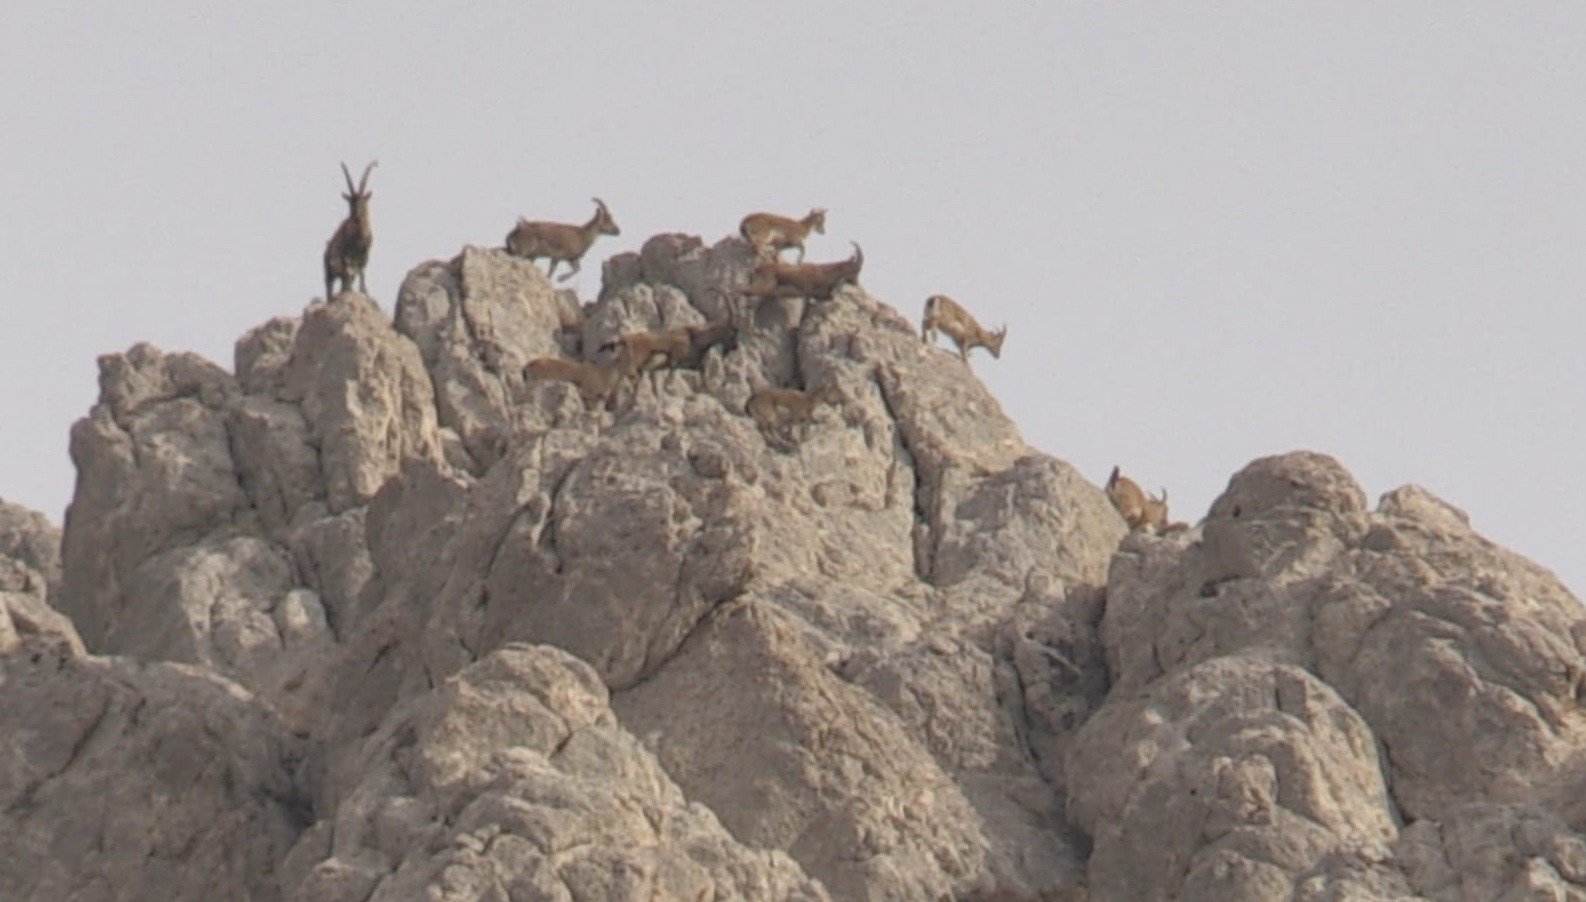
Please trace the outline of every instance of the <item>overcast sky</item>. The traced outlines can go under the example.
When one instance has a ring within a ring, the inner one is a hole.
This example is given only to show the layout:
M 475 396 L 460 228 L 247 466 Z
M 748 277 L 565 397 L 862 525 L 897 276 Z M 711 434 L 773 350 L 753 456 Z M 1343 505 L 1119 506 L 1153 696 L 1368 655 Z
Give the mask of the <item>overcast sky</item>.
M 140 342 L 201 352 L 229 368 L 232 343 L 250 325 L 299 310 L 319 291 L 322 244 L 345 212 L 339 166 L 375 159 L 370 290 L 388 311 L 406 270 L 472 243 L 498 245 L 516 216 L 583 221 L 595 193 L 607 199 L 624 234 L 597 244 L 577 286 L 586 298 L 598 291 L 598 260 L 667 230 L 720 238 L 749 210 L 829 207 L 828 234 L 809 245 L 813 259 L 845 256 L 851 238 L 866 248 L 865 288 L 915 319 L 926 295 L 944 291 L 1010 333 L 1002 360 L 973 361 L 1030 441 L 1101 481 L 1115 462 L 1148 487 L 1168 486 L 1177 518 L 1198 519 L 1237 469 L 1254 457 L 1303 447 L 1337 455 L 1372 495 L 1415 481 L 1468 511 L 1478 529 L 1586 588 L 1586 361 L 1586 3 L 1092 3 L 490 3 L 326 2 L 109 4 L 12 0 L 0 36 L 0 179 L 3 367 L 0 371 L 0 495 L 61 517 L 73 484 L 67 429 L 96 398 L 95 356 Z

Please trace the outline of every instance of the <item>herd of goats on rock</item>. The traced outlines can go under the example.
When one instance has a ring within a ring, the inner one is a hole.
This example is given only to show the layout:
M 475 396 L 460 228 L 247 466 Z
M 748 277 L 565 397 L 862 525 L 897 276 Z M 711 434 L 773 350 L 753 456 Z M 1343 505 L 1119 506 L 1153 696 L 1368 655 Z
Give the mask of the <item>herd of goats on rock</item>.
M 604 361 L 586 364 L 561 358 L 539 358 L 524 365 L 525 376 L 574 383 L 587 404 L 613 405 L 624 383 L 662 367 L 699 369 L 711 347 L 734 348 L 739 330 L 733 323 L 726 322 L 622 335 L 601 347 Z M 757 252 L 745 294 L 752 298 L 795 297 L 828 301 L 840 286 L 856 282 L 864 260 L 857 242 L 851 258 L 831 263 L 804 263 L 804 241 L 810 233 L 825 234 L 825 210 L 816 208 L 800 220 L 769 213 L 753 213 L 742 220 L 739 233 Z M 561 282 L 579 273 L 580 261 L 599 236 L 621 234 L 605 203 L 596 197 L 594 216 L 582 225 L 520 219 L 504 240 L 507 253 L 530 261 L 549 260 L 548 277 L 564 262 L 570 265 Z M 324 255 L 325 298 L 332 299 L 337 282 L 345 293 L 356 278 L 360 292 L 367 293 L 364 274 L 373 240 L 367 184 L 375 163 L 369 163 L 356 186 L 344 163 L 349 212 L 328 241 Z M 808 390 L 761 387 L 752 393 L 745 408 L 766 436 L 791 441 L 792 431 L 806 425 L 817 405 L 836 400 L 836 383 L 830 379 Z M 1008 328 L 988 332 L 968 311 L 946 295 L 937 294 L 926 300 L 922 325 L 923 341 L 933 344 L 940 332 L 952 339 L 965 363 L 971 349 L 981 346 L 998 359 Z M 1163 531 L 1183 527 L 1167 524 L 1167 492 L 1151 497 L 1115 466 L 1104 491 L 1131 530 Z M 780 255 L 786 249 L 797 249 L 796 261 L 788 264 Z

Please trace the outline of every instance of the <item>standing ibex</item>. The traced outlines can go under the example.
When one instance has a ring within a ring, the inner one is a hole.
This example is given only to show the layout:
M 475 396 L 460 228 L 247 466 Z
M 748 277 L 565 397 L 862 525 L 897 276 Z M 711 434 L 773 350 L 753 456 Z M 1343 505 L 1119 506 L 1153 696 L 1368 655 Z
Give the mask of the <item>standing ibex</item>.
M 994 358 L 1000 359 L 1000 351 L 1007 332 L 1006 325 L 994 332 L 987 331 L 960 305 L 947 296 L 938 294 L 927 299 L 922 325 L 922 338 L 928 344 L 934 342 L 939 331 L 948 335 L 959 349 L 961 360 L 967 361 L 967 353 L 976 346 L 986 348 Z
M 802 262 L 805 254 L 804 240 L 811 231 L 824 235 L 826 210 L 816 207 L 801 220 L 763 212 L 750 214 L 743 219 L 740 225 L 740 235 L 763 256 L 775 256 L 788 247 L 798 248 L 797 262 Z
M 1168 527 L 1167 492 L 1164 488 L 1161 498 L 1150 497 L 1131 479 L 1121 475 L 1119 466 L 1114 466 L 1105 488 L 1106 494 L 1131 531 L 1146 529 L 1165 531 Z
M 751 272 L 748 293 L 756 297 L 806 297 L 816 300 L 828 300 L 834 291 L 843 283 L 856 283 L 864 262 L 862 249 L 854 242 L 854 254 L 849 259 L 830 263 L 785 263 L 773 257 L 761 255 Z
M 579 272 L 581 258 L 600 234 L 618 236 L 620 231 L 603 201 L 595 197 L 596 211 L 592 218 L 582 226 L 550 222 L 532 222 L 521 218 L 505 239 L 506 250 L 513 255 L 533 261 L 542 257 L 550 260 L 547 277 L 553 276 L 557 263 L 567 261 L 572 267 L 559 281 L 567 281 Z
M 780 434 L 783 439 L 791 442 L 792 438 L 787 429 L 804 424 L 809 420 L 816 405 L 837 399 L 838 387 L 835 379 L 829 378 L 818 387 L 810 390 L 763 388 L 752 393 L 746 404 L 746 410 L 766 435 Z
M 327 302 L 333 298 L 333 283 L 339 279 L 342 292 L 350 290 L 355 275 L 361 292 L 367 293 L 364 274 L 372 244 L 372 232 L 368 203 L 373 193 L 366 191 L 367 181 L 378 161 L 369 163 L 355 187 L 345 163 L 341 164 L 348 190 L 343 195 L 349 206 L 349 212 L 328 241 L 323 258 Z

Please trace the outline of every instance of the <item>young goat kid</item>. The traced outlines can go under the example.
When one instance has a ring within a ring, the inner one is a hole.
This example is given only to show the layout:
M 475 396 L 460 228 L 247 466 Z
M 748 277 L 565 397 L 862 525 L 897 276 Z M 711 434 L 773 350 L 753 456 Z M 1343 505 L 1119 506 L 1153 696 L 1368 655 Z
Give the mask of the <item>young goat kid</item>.
M 348 191 L 342 195 L 349 205 L 348 215 L 339 225 L 327 243 L 323 258 L 323 263 L 327 303 L 333 298 L 333 284 L 339 280 L 343 292 L 350 290 L 355 276 L 360 291 L 367 293 L 364 274 L 372 245 L 372 231 L 368 204 L 373 192 L 366 191 L 367 181 L 373 168 L 378 164 L 376 160 L 367 165 L 358 184 L 354 186 L 350 172 L 343 161 L 341 165 Z
M 927 298 L 922 325 L 922 337 L 925 343 L 930 344 L 936 340 L 938 331 L 947 335 L 958 348 L 961 360 L 967 361 L 967 354 L 975 347 L 983 347 L 996 359 L 1000 359 L 1000 353 L 1007 331 L 1006 325 L 994 332 L 983 329 L 973 316 L 950 297 L 938 294 Z
M 840 285 L 847 283 L 856 283 L 864 262 L 862 249 L 854 242 L 854 255 L 847 259 L 830 263 L 785 263 L 773 257 L 761 256 L 750 276 L 749 294 L 758 297 L 806 297 L 816 300 L 827 300 Z
M 1121 475 L 1119 467 L 1115 465 L 1104 490 L 1112 504 L 1125 521 L 1131 532 L 1146 529 L 1165 531 L 1168 527 L 1167 493 L 1164 488 L 1161 498 L 1148 496 L 1133 479 Z
M 740 224 L 740 234 L 762 256 L 775 256 L 787 248 L 797 248 L 797 262 L 802 262 L 805 254 L 804 242 L 811 231 L 824 235 L 826 210 L 816 207 L 802 219 L 794 219 L 775 214 L 760 212 L 745 217 Z
M 592 218 L 582 226 L 562 223 L 530 221 L 521 218 L 505 239 L 505 248 L 511 254 L 533 261 L 542 257 L 549 259 L 548 278 L 553 276 L 558 263 L 566 261 L 571 265 L 571 270 L 564 274 L 560 281 L 567 281 L 579 272 L 581 259 L 600 235 L 619 236 L 620 230 L 603 202 L 598 198 L 593 198 L 597 208 Z
M 810 390 L 762 388 L 752 393 L 746 404 L 746 410 L 756 422 L 766 436 L 778 436 L 787 441 L 792 441 L 791 428 L 806 425 L 818 403 L 835 401 L 838 395 L 837 382 L 829 378 L 817 388 Z

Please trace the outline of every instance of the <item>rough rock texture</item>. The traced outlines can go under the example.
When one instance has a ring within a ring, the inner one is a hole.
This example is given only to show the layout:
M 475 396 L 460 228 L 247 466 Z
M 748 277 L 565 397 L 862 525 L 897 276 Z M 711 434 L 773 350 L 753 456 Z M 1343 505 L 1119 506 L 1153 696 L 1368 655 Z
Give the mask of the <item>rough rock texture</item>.
M 1373 898 L 1411 892 L 1439 898 L 1574 898 L 1579 872 L 1552 862 L 1579 844 L 1585 718 L 1581 706 L 1586 611 L 1549 573 L 1481 539 L 1462 513 L 1412 485 L 1386 494 L 1373 512 L 1349 474 L 1329 457 L 1299 452 L 1255 461 L 1235 476 L 1195 535 L 1126 539 L 1113 561 L 1104 614 L 1092 624 L 1076 615 L 1054 630 L 1085 649 L 1098 641 L 1113 685 L 1100 704 L 1060 665 L 1028 695 L 1047 773 L 1068 790 L 1069 814 L 1096 840 L 1088 869 L 1092 892 L 1105 898 L 1287 898 Z
M 44 643 L 26 642 L 0 657 L 0 886 L 6 899 L 189 899 L 278 899 L 274 871 L 303 827 L 308 808 L 293 779 L 299 750 L 267 708 L 232 683 L 183 665 L 82 657 Z
M 904 316 L 852 285 L 825 301 L 745 297 L 752 254 L 743 243 L 665 234 L 606 262 L 599 299 L 582 304 L 527 262 L 479 247 L 411 271 L 389 317 L 355 292 L 255 328 L 236 344 L 235 372 L 144 346 L 101 359 L 101 400 L 72 431 L 79 478 L 56 568 L 48 524 L 0 506 L 0 785 L 49 805 L 0 807 L 0 836 L 48 865 L 25 873 L 23 898 L 107 897 L 160 880 L 193 897 L 313 899 L 1149 899 L 1584 898 L 1586 614 L 1552 575 L 1480 538 L 1459 511 L 1413 486 L 1388 493 L 1374 509 L 1338 462 L 1302 452 L 1258 460 L 1236 475 L 1203 522 L 1181 533 L 1129 535 L 1099 489 L 1062 461 L 1034 452 L 956 355 L 924 346 Z M 523 375 L 535 357 L 602 361 L 608 341 L 630 331 L 724 322 L 737 326 L 736 346 L 709 350 L 697 368 L 646 373 L 609 410 L 587 407 L 573 385 Z M 807 387 L 832 379 L 838 391 L 795 440 L 763 437 L 743 405 L 760 386 Z M 46 845 L 46 834 L 128 830 L 90 795 L 122 767 L 144 845 Z M 195 748 L 212 764 L 199 775 L 149 765 Z M 217 818 L 214 834 L 162 833 L 148 811 L 179 825 Z M 157 781 L 184 777 L 197 787 L 178 802 Z M 115 731 L 76 729 L 105 707 Z
M 507 645 L 464 669 L 430 692 L 403 703 L 361 747 L 352 769 L 336 785 L 345 787 L 331 817 L 304 833 L 282 868 L 288 897 L 306 900 L 513 899 L 826 899 L 828 895 L 782 852 L 748 848 L 731 837 L 706 807 L 689 803 L 647 750 L 617 723 L 607 704 L 607 692 L 592 668 L 566 653 L 544 646 Z
M 60 533 L 43 515 L 0 499 L 0 654 L 13 651 L 26 644 L 33 650 L 48 648 L 57 653 L 81 654 L 84 646 L 70 620 L 52 607 L 49 601 L 58 594 L 60 575 L 59 561 Z

